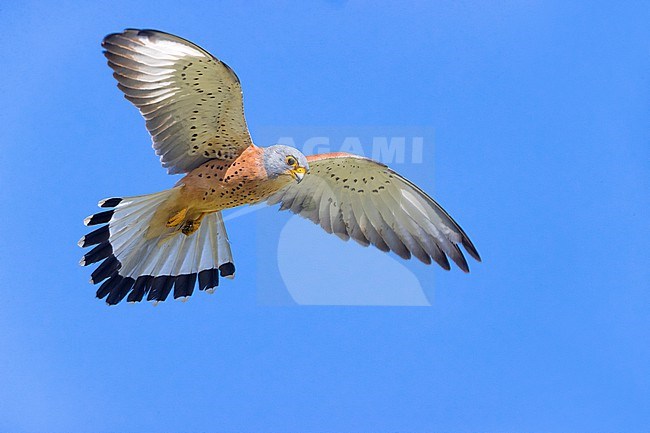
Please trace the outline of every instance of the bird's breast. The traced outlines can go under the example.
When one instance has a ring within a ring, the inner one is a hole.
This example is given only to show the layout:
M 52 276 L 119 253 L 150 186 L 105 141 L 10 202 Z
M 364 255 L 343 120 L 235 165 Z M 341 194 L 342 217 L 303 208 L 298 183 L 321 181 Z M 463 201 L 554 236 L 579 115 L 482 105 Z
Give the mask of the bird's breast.
M 287 179 L 269 179 L 263 165 L 257 148 L 248 148 L 252 151 L 246 151 L 235 160 L 231 162 L 216 160 L 210 160 L 195 169 L 179 182 L 182 186 L 183 192 L 183 199 L 189 207 L 198 211 L 209 212 L 260 202 L 287 184 Z

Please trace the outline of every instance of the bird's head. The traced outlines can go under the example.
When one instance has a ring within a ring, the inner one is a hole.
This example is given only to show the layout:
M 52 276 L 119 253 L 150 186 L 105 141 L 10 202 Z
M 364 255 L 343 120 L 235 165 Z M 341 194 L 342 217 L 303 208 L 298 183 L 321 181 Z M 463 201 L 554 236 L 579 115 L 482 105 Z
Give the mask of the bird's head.
M 298 182 L 302 180 L 304 176 L 309 170 L 309 166 L 306 157 L 298 150 L 289 146 L 279 144 L 268 147 L 264 149 L 264 166 L 270 179 L 275 179 L 281 176 L 290 176 Z

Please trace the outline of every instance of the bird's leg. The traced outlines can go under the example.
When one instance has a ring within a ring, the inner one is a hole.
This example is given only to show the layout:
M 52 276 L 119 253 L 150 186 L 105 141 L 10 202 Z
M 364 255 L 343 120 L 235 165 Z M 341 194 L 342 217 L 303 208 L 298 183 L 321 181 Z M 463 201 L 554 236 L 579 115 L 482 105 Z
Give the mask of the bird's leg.
M 201 222 L 205 215 L 205 213 L 201 213 L 199 217 L 194 220 L 189 220 L 184 223 L 181 229 L 182 233 L 188 236 L 192 234 L 199 229 Z
M 185 218 L 186 214 L 187 214 L 188 208 L 183 208 L 172 216 L 168 220 L 166 224 L 167 227 L 175 227 L 182 223 Z

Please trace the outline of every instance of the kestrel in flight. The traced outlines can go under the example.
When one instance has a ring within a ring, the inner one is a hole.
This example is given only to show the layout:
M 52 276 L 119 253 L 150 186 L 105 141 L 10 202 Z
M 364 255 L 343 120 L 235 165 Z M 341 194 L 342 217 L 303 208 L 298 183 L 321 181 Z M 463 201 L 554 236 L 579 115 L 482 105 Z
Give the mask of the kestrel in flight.
M 478 252 L 466 234 L 441 206 L 414 184 L 379 162 L 352 154 L 334 153 L 305 156 L 295 148 L 282 145 L 259 147 L 253 144 L 244 116 L 240 81 L 232 69 L 200 47 L 182 38 L 158 31 L 129 29 L 123 32 L 109 35 L 102 42 L 105 55 L 124 96 L 137 107 L 145 119 L 157 155 L 170 174 L 185 173 L 184 177 L 171 189 L 149 195 L 103 199 L 98 206 L 108 209 L 84 219 L 86 226 L 103 225 L 80 239 L 80 247 L 94 246 L 81 260 L 82 266 L 103 261 L 91 274 L 91 283 L 103 282 L 95 294 L 112 306 L 126 297 L 128 302 L 139 302 L 145 297 L 151 301 L 164 301 L 173 290 L 174 298 L 188 298 L 198 283 L 199 290 L 214 291 L 220 277 L 234 277 L 235 269 L 221 210 L 264 201 L 276 204 L 312 221 L 344 240 L 351 238 L 364 246 L 373 245 L 383 251 L 391 251 L 405 259 L 415 256 L 427 265 L 434 261 L 446 270 L 450 269 L 448 257 L 464 272 L 470 271 L 458 244 L 479 262 Z

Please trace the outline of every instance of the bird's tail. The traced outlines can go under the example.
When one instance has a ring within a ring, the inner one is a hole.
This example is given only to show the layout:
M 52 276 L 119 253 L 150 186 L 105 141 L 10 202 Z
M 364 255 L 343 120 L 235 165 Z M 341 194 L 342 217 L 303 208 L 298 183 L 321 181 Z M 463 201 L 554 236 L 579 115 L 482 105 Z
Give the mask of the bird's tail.
M 218 284 L 219 276 L 233 278 L 235 270 L 225 227 L 220 211 L 204 217 L 198 230 L 188 236 L 173 227 L 154 237 L 147 236 L 150 223 L 158 207 L 172 194 L 173 189 L 162 192 L 140 196 L 106 199 L 99 202 L 100 207 L 109 209 L 85 218 L 84 223 L 88 226 L 106 224 L 79 239 L 79 247 L 95 246 L 80 259 L 83 266 L 103 261 L 91 274 L 91 283 L 97 284 L 103 281 L 96 294 L 99 299 L 106 297 L 106 302 L 111 305 L 119 302 L 128 295 L 127 302 L 140 302 L 145 296 L 148 301 L 164 301 L 173 289 L 173 297 L 185 299 L 191 295 L 198 279 L 199 290 L 213 291 Z

